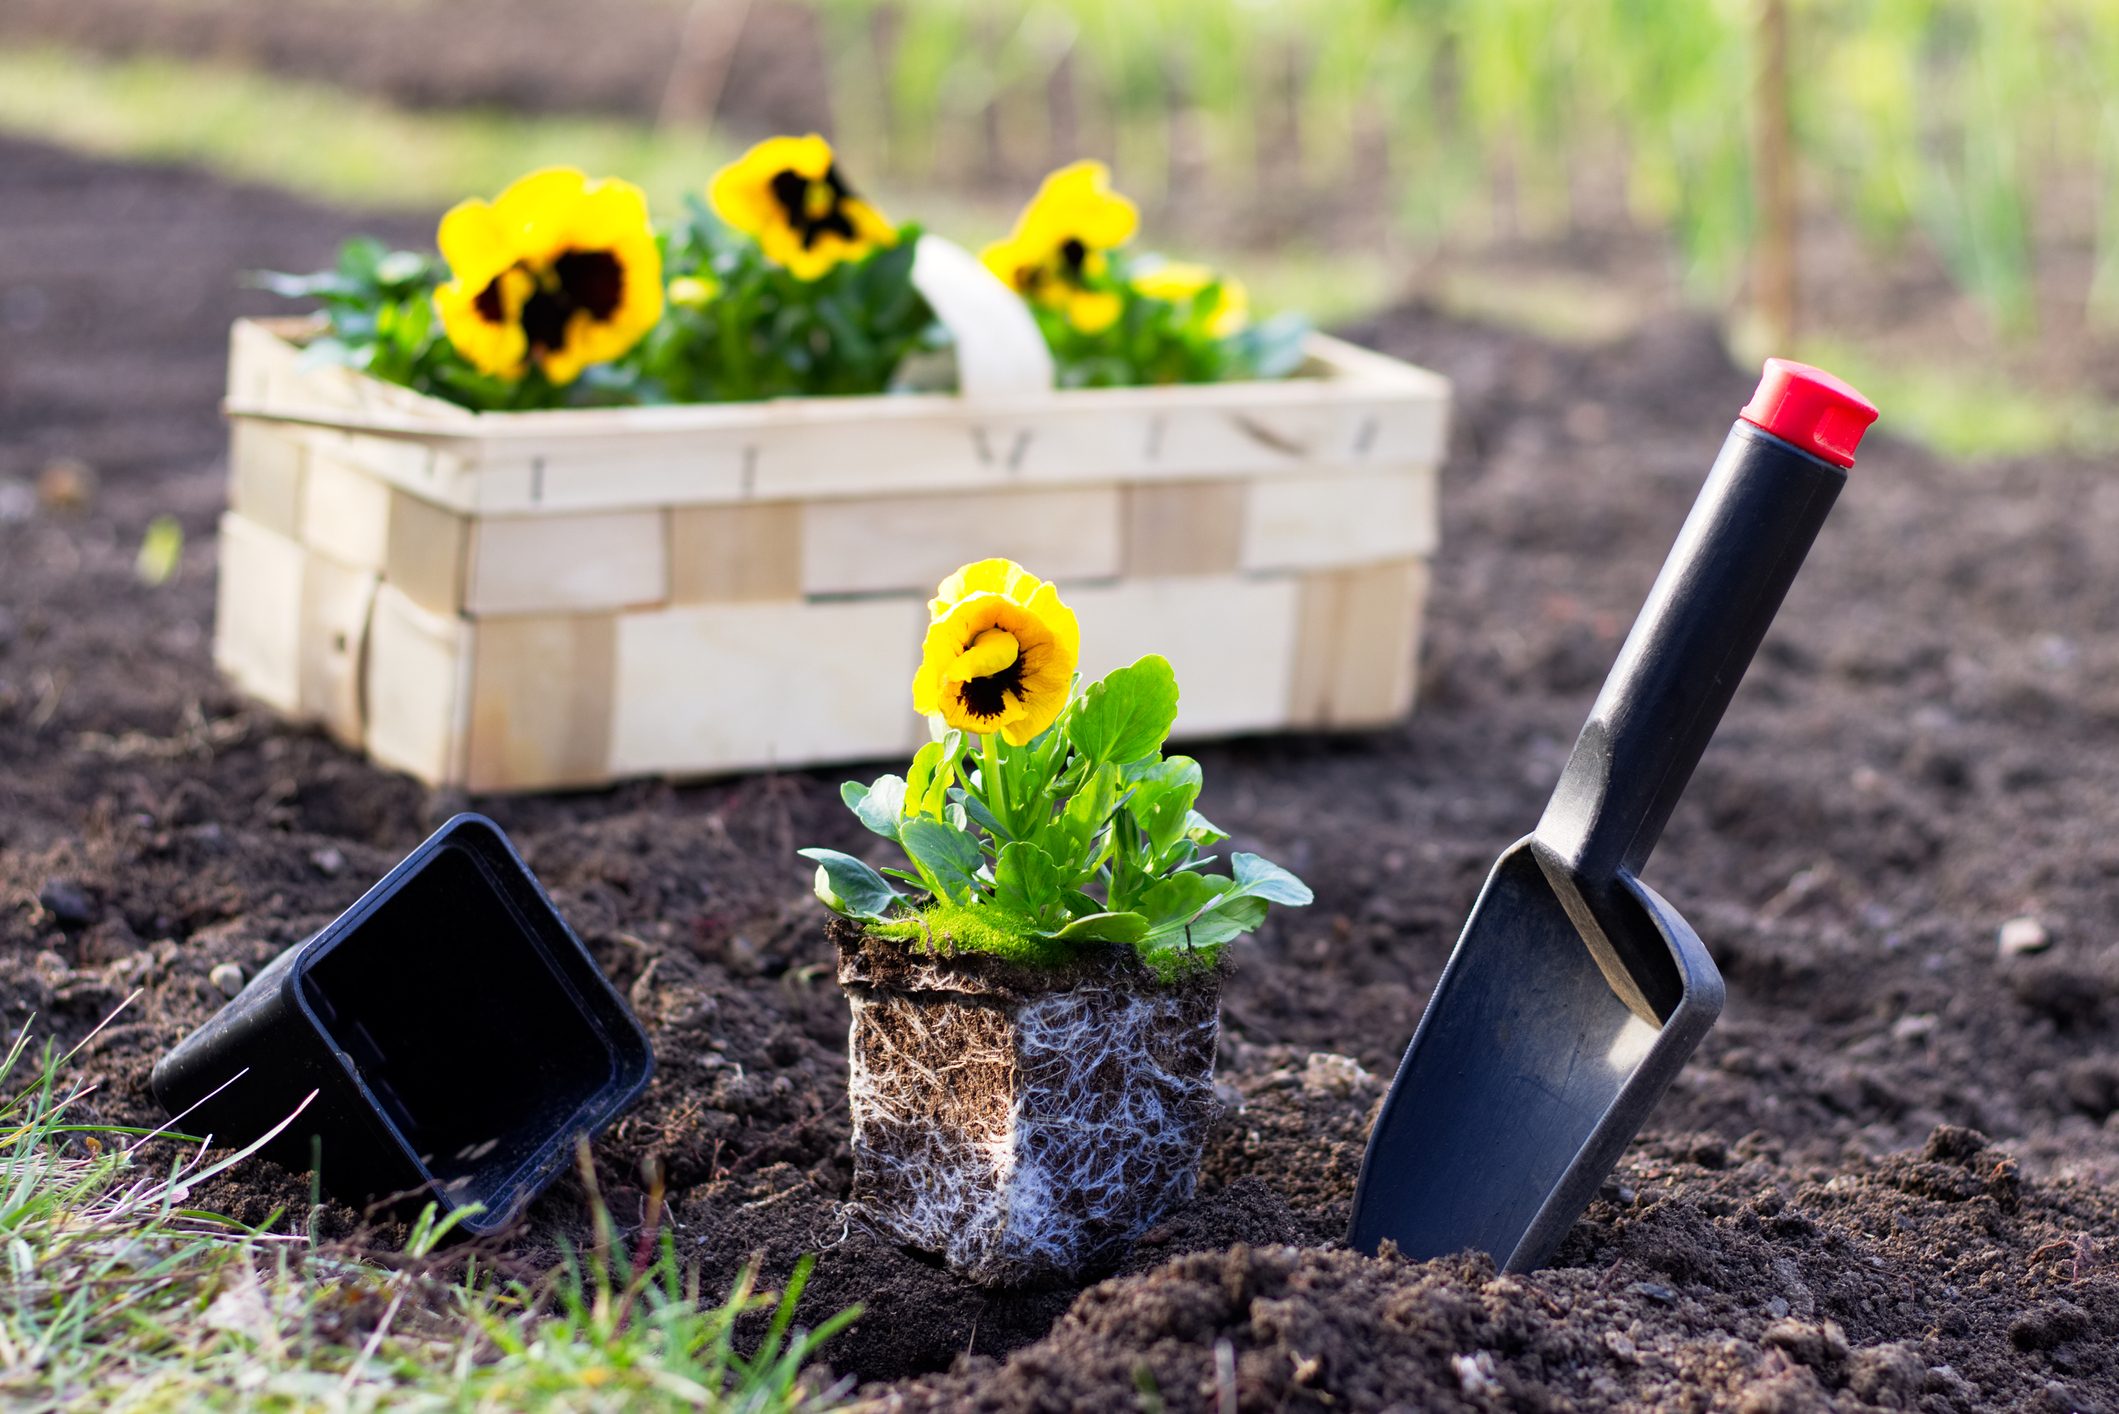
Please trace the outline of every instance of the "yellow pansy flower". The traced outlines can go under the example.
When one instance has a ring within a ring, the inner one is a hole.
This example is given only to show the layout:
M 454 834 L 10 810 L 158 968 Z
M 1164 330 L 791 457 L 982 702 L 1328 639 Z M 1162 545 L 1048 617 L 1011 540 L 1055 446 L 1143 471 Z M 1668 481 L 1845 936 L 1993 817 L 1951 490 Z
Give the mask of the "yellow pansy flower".
M 619 357 L 657 323 L 664 307 L 661 262 L 643 193 L 630 183 L 614 179 L 592 181 L 575 168 L 548 168 L 518 179 L 491 202 L 469 199 L 447 212 L 440 225 L 437 242 L 454 278 L 435 292 L 435 305 L 451 344 L 484 373 L 517 380 L 534 364 L 554 384 L 570 383 L 587 365 Z
M 816 280 L 842 261 L 861 259 L 876 248 L 896 245 L 897 228 L 873 206 L 855 194 L 839 173 L 830 144 L 818 134 L 801 137 L 775 137 L 762 141 L 713 176 L 708 193 L 712 209 L 726 225 L 755 237 L 766 257 L 803 281 Z
M 710 275 L 693 275 L 674 278 L 668 283 L 668 303 L 684 308 L 702 308 L 711 302 L 718 294 L 720 289 L 719 282 Z
M 1055 585 L 1038 579 L 1011 560 L 995 558 L 966 565 L 942 582 L 929 605 L 930 619 L 913 688 L 914 708 L 921 713 L 940 713 L 948 726 L 980 734 L 1000 732 L 1011 745 L 1025 745 L 1049 727 L 1065 707 L 1079 660 L 1080 634 L 1076 616 L 1061 600 Z
M 1138 226 L 1138 212 L 1131 202 L 1111 189 L 1108 169 L 1100 162 L 1082 159 L 1048 175 L 1006 239 L 988 246 L 980 255 L 984 263 L 999 278 L 1033 302 L 1063 311 L 1076 329 L 1093 334 L 1108 328 L 1120 315 L 1121 301 L 1116 293 L 1091 287 L 1108 274 L 1107 252 L 1129 241 Z
M 1207 333 L 1219 339 L 1241 331 L 1248 322 L 1249 310 L 1247 291 L 1241 283 L 1229 277 L 1217 275 L 1204 265 L 1181 262 L 1166 262 L 1132 279 L 1133 288 L 1144 296 L 1186 306 L 1209 285 L 1219 282 L 1218 292 L 1211 310 L 1206 313 L 1204 327 Z

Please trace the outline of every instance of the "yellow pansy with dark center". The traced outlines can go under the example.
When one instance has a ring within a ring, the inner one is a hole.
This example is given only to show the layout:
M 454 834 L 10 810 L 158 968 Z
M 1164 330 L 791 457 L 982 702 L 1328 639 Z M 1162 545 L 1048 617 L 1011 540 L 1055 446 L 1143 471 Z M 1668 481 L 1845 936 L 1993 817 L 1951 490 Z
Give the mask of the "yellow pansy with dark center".
M 858 259 L 897 242 L 897 229 L 884 215 L 854 192 L 838 170 L 831 147 L 820 135 L 777 137 L 761 142 L 713 176 L 708 195 L 713 211 L 730 227 L 755 237 L 765 257 L 802 280 L 815 280 L 843 261 Z
M 1218 287 L 1212 306 L 1204 312 L 1204 330 L 1218 339 L 1241 332 L 1249 320 L 1248 294 L 1243 285 L 1231 277 L 1219 276 L 1205 266 L 1183 262 L 1166 262 L 1132 278 L 1133 288 L 1142 295 L 1180 305 L 1191 304 L 1210 284 Z
M 1099 333 L 1116 321 L 1122 306 L 1118 294 L 1096 287 L 1108 273 L 1107 252 L 1130 240 L 1138 224 L 1134 204 L 1110 189 L 1108 170 L 1100 163 L 1085 159 L 1053 172 L 1044 181 L 1008 237 L 987 247 L 980 258 L 995 275 L 1035 303 L 1063 311 L 1071 324 L 1086 333 Z
M 929 606 L 931 620 L 913 690 L 916 711 L 940 714 L 949 726 L 980 734 L 1000 733 L 1010 744 L 1024 745 L 1051 726 L 1066 705 L 1079 659 L 1079 626 L 1074 614 L 1059 597 L 1058 589 L 1006 559 L 990 559 L 967 565 L 942 582 Z
M 663 304 L 661 261 L 642 192 L 618 180 L 591 181 L 576 169 L 551 167 L 519 179 L 490 203 L 475 199 L 462 202 L 443 217 L 437 240 L 454 278 L 435 292 L 435 305 L 451 343 L 472 365 L 491 375 L 517 380 L 534 364 L 552 383 L 571 383 L 586 366 L 620 356 L 660 320 Z

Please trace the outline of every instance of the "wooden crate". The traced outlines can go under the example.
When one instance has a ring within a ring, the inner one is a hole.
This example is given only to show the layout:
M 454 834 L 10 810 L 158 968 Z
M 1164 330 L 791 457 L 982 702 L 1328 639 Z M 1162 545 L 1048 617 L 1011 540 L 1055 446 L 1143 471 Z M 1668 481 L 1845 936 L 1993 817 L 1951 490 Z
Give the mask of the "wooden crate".
M 900 757 L 928 736 L 909 699 L 928 594 L 960 562 L 1003 554 L 1060 583 L 1082 619 L 1085 675 L 1163 651 L 1182 684 L 1179 737 L 1391 723 L 1410 710 L 1449 391 L 1439 376 L 1322 336 L 1312 339 L 1309 376 L 1268 383 L 984 396 L 916 395 L 637 409 L 478 414 L 346 371 L 300 361 L 301 321 L 241 321 L 233 331 L 230 375 L 231 509 L 223 520 L 216 662 L 249 694 L 427 782 L 490 791 L 586 786 L 644 773 L 683 776 Z

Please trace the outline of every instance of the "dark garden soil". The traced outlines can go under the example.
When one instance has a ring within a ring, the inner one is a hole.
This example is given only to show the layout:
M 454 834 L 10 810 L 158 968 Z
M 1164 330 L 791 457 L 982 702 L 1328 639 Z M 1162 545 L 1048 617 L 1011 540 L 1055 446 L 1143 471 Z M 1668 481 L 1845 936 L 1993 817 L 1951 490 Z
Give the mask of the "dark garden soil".
M 1946 465 L 1882 435 L 1865 458 L 1648 873 L 1705 937 L 1729 978 L 1728 1012 L 1548 1272 L 1500 1279 L 1482 1261 L 1361 1259 L 1338 1247 L 1368 1117 L 1491 858 L 1533 823 L 1600 678 L 1748 384 L 1701 323 L 1661 322 L 1625 344 L 1581 352 L 1400 308 L 1352 334 L 1450 374 L 1460 396 L 1419 713 L 1405 729 L 1375 736 L 1240 742 L 1203 748 L 1211 816 L 1312 883 L 1319 900 L 1234 949 L 1222 1060 L 1225 1102 L 1198 1197 L 1091 1288 L 992 1296 L 890 1247 L 847 1221 L 846 1009 L 797 845 L 865 849 L 828 772 L 490 802 L 428 792 L 245 704 L 214 677 L 207 652 L 223 438 L 215 407 L 227 321 L 261 301 L 234 288 L 243 269 L 316 266 L 360 219 L 183 172 L 108 165 L 0 143 L 0 1010 L 71 1041 L 137 989 L 140 998 L 84 1052 L 103 1117 L 148 1122 L 151 1060 L 221 1002 L 214 967 L 253 969 L 327 921 L 450 812 L 477 803 L 505 825 L 652 1033 L 661 1068 L 647 1096 L 598 1146 L 599 1181 L 622 1221 L 638 1221 L 648 1158 L 665 1172 L 679 1248 L 720 1282 L 756 1251 L 774 1274 L 817 1252 L 811 1318 L 859 1300 L 869 1314 L 829 1349 L 831 1364 L 904 1408 L 2119 1408 L 2119 708 L 2119 478 L 2090 464 Z M 530 1263 L 583 1228 L 584 1192 L 559 1186 L 497 1250 Z M 263 1165 L 196 1198 L 249 1218 L 306 1201 L 306 1180 Z M 132 566 L 147 521 L 167 512 L 190 537 L 177 580 L 148 589 Z M 2032 917 L 2045 947 L 2003 956 L 1997 930 Z M 352 1234 L 361 1215 L 333 1206 L 324 1230 Z

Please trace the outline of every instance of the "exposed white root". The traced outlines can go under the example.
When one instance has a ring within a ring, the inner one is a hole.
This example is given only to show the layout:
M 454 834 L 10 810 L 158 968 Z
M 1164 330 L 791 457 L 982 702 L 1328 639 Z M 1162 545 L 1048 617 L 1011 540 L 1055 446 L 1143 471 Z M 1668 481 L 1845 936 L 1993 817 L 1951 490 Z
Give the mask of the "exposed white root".
M 1020 998 L 851 986 L 850 1077 L 856 1200 L 876 1225 L 912 1247 L 941 1255 L 952 1269 L 985 1285 L 1011 1285 L 1074 1274 L 1112 1257 L 1192 1193 L 1205 1132 L 1215 1109 L 1211 1080 L 1218 1033 L 1218 986 L 1206 982 L 1136 993 L 1103 984 Z

